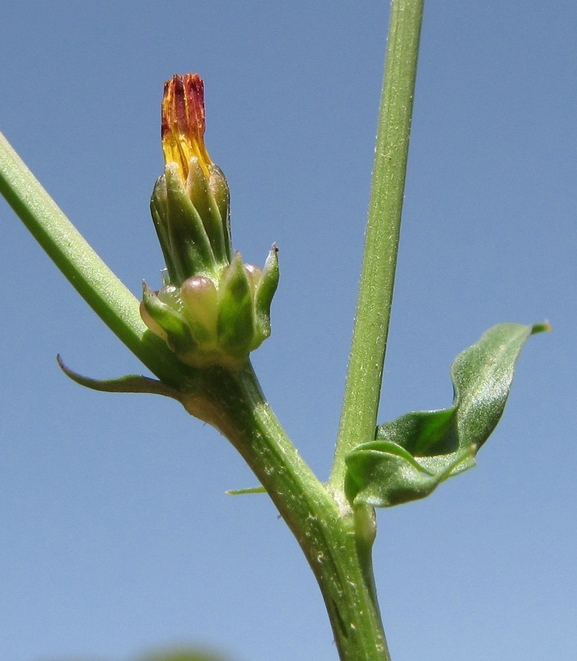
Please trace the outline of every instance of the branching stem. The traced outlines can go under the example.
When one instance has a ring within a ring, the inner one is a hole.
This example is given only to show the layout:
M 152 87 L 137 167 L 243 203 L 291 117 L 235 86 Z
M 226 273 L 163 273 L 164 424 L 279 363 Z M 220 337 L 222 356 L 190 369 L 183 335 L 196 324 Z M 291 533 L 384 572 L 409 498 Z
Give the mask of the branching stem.
M 343 661 L 390 661 L 374 588 L 370 553 L 374 537 L 374 521 L 371 507 L 359 511 L 356 516 L 343 514 L 323 484 L 318 480 L 293 446 L 264 397 L 250 363 L 242 372 L 234 373 L 218 368 L 203 371 L 191 397 L 183 403 L 191 413 L 216 427 L 225 435 L 244 458 L 268 493 L 299 543 L 315 575 L 326 605 L 340 657 Z
M 264 398 L 250 364 L 238 372 L 218 368 L 192 369 L 180 363 L 164 343 L 147 331 L 139 316 L 138 301 L 98 257 L 0 134 L 0 191 L 46 252 L 92 308 L 137 357 L 168 386 L 175 391 L 189 412 L 217 427 L 239 451 L 271 497 L 300 544 L 318 582 L 325 600 L 341 661 L 390 661 L 377 603 L 372 572 L 371 551 L 376 529 L 372 507 L 352 508 L 344 496 L 345 456 L 355 445 L 373 438 L 376 420 L 393 289 L 421 21 L 424 0 L 392 0 L 386 68 L 358 306 L 337 449 L 329 486 L 322 485 L 298 454 Z

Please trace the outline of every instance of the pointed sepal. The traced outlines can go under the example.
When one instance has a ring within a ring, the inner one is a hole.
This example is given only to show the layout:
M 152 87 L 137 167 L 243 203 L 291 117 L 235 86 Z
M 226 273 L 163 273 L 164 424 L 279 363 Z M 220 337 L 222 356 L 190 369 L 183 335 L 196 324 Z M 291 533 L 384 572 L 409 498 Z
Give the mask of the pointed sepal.
M 255 343 L 254 348 L 260 345 L 271 334 L 270 312 L 272 300 L 277 289 L 280 275 L 278 257 L 278 248 L 274 244 L 266 260 L 262 274 L 257 285 L 254 297 L 255 303 L 255 320 L 256 326 Z
M 231 356 L 244 360 L 248 356 L 254 335 L 254 318 L 252 289 L 247 272 L 242 262 L 241 256 L 237 253 L 229 267 L 225 270 L 221 279 L 219 294 L 218 341 L 223 350 Z
M 172 306 L 162 300 L 159 295 L 143 283 L 143 297 L 140 310 L 142 319 L 151 331 L 165 340 L 170 348 L 177 354 L 186 353 L 193 349 L 195 344 L 190 328 L 184 316 Z M 159 293 L 164 293 L 169 287 Z

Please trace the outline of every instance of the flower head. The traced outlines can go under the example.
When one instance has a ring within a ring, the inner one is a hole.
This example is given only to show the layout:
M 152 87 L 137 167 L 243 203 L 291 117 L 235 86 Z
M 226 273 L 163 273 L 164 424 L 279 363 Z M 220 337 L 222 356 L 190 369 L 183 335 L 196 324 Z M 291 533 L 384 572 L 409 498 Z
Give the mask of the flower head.
M 204 143 L 205 124 L 204 85 L 198 74 L 175 75 L 165 82 L 161 113 L 161 136 L 165 162 L 164 173 L 158 180 L 152 195 L 151 210 L 166 262 L 171 284 L 180 286 L 185 279 L 194 275 L 202 275 L 217 278 L 221 268 L 230 263 L 232 255 L 229 221 L 229 195 L 226 180 L 220 169 L 211 161 Z
M 229 188 L 223 173 L 210 159 L 204 143 L 205 121 L 203 80 L 196 74 L 174 75 L 164 86 L 161 135 L 165 162 L 164 172 L 156 182 L 151 199 L 151 212 L 166 264 L 163 287 L 157 292 L 144 285 L 141 315 L 149 329 L 164 340 L 184 363 L 199 368 L 216 365 L 237 369 L 245 363 L 250 352 L 261 344 L 270 334 L 270 305 L 278 283 L 279 273 L 276 246 L 271 250 L 263 269 L 243 263 L 239 254 L 232 252 L 229 218 Z
M 161 137 L 165 163 L 176 163 L 184 182 L 188 178 L 190 158 L 194 156 L 198 158 L 198 162 L 204 174 L 208 179 L 209 173 L 209 168 L 212 164 L 204 143 L 205 124 L 204 85 L 202 79 L 196 74 L 187 74 L 183 76 L 175 75 L 169 80 L 165 82 L 162 110 Z

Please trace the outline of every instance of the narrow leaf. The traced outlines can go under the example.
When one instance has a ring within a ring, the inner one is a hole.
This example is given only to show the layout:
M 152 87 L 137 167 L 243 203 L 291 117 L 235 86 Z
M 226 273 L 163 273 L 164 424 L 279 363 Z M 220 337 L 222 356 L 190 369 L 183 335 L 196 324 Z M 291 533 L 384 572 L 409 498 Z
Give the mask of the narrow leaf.
M 67 376 L 80 385 L 95 390 L 105 392 L 142 393 L 158 394 L 172 398 L 181 401 L 180 395 L 178 391 L 157 380 L 139 375 L 129 375 L 115 379 L 103 380 L 99 380 L 83 376 L 77 373 L 66 366 L 60 355 L 57 355 L 57 361 L 61 369 Z
M 256 486 L 258 487 L 247 488 L 235 490 L 227 490 L 225 493 L 232 496 L 244 495 L 255 494 L 267 493 L 265 488 L 261 486 Z

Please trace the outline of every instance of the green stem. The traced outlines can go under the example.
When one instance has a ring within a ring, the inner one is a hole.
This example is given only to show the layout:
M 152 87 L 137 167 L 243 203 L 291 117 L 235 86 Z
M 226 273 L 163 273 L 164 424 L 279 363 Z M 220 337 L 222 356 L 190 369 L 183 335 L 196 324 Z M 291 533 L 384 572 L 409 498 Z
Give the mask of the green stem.
M 183 400 L 188 411 L 219 429 L 237 449 L 265 488 L 299 543 L 317 579 L 327 608 L 340 658 L 344 661 L 390 661 L 374 588 L 370 555 L 375 529 L 372 509 L 360 510 L 360 516 L 344 515 L 322 483 L 317 479 L 288 438 L 264 397 L 250 364 L 241 372 L 235 373 L 219 368 L 204 370 L 189 399 Z
M 218 368 L 194 370 L 182 365 L 164 345 L 144 329 L 138 313 L 138 302 L 98 257 L 50 197 L 6 141 L 0 134 L 0 191 L 48 254 L 83 297 L 123 342 L 166 384 L 174 387 L 190 413 L 212 424 L 225 434 L 245 459 L 269 494 L 299 542 L 319 584 L 327 608 L 339 654 L 343 661 L 390 661 L 375 593 L 370 557 L 375 529 L 370 509 L 343 513 L 329 493 L 300 457 L 265 400 L 251 366 L 237 373 Z
M 72 224 L 13 149 L 4 136 L 0 132 L 0 192 L 49 256 L 80 294 L 109 327 L 144 364 L 163 381 L 176 386 L 185 376 L 182 365 L 164 343 L 149 332 L 139 316 L 139 302 L 98 256 Z
M 330 488 L 325 488 L 302 460 L 266 402 L 250 365 L 237 374 L 220 368 L 192 370 L 182 365 L 162 342 L 147 333 L 138 313 L 138 302 L 91 249 L 15 153 L 0 135 L 0 190 L 47 253 L 96 312 L 115 333 L 163 382 L 177 388 L 188 411 L 218 428 L 233 443 L 263 485 L 297 539 L 317 579 L 327 608 L 341 661 L 390 661 L 380 616 L 372 572 L 371 553 L 376 527 L 372 508 L 364 507 L 353 510 L 344 498 L 345 455 L 358 443 L 372 439 L 375 427 L 394 280 L 420 27 L 424 0 L 393 0 L 392 4 L 383 95 L 361 283 L 342 417 Z
M 344 499 L 345 456 L 357 445 L 374 439 L 387 341 L 397 257 L 417 65 L 419 41 L 424 0 L 393 0 L 391 8 L 387 53 L 374 167 L 365 241 L 365 248 L 353 336 L 338 438 L 330 484 L 338 500 Z

